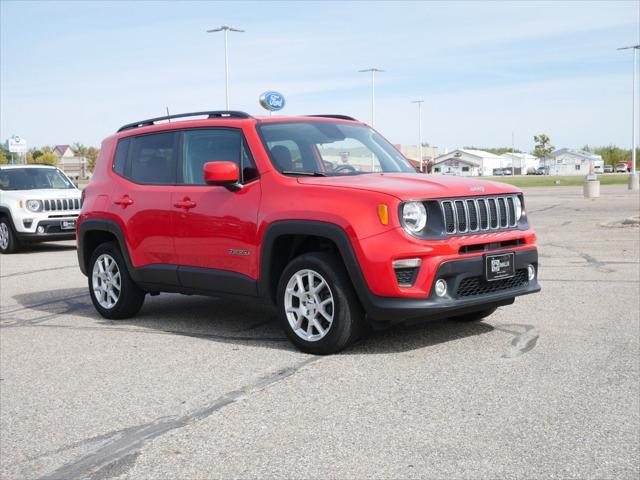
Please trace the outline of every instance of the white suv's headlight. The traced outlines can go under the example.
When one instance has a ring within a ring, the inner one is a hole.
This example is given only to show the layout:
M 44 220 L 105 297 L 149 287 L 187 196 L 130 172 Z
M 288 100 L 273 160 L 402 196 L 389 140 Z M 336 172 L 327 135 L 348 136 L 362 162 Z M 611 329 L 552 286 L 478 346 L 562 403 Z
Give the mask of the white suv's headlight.
M 427 222 L 427 213 L 424 204 L 421 202 L 407 202 L 402 205 L 401 214 L 401 224 L 406 231 L 411 234 L 417 234 L 423 230 Z
M 42 201 L 40 200 L 27 200 L 25 204 L 27 209 L 33 212 L 37 212 L 42 211 L 43 205 Z
M 515 212 L 516 221 L 518 221 L 521 219 L 523 212 L 522 203 L 519 196 L 516 195 L 514 198 Z

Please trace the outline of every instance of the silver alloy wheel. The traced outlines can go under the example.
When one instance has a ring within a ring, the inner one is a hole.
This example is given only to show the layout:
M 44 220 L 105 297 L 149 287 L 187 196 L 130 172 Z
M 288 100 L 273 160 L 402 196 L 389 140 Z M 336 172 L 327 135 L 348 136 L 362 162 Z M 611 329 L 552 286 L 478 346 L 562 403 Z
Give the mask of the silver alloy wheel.
M 286 316 L 290 326 L 297 336 L 306 341 L 313 342 L 320 340 L 326 336 L 330 329 L 333 321 L 335 310 L 333 295 L 329 285 L 319 273 L 309 269 L 305 269 L 297 272 L 292 276 L 286 286 L 284 304 Z
M 94 264 L 92 274 L 92 283 L 94 295 L 100 306 L 106 309 L 110 309 L 114 307 L 120 297 L 121 289 L 121 276 L 116 261 L 109 254 L 101 254 Z
M 8 227 L 6 223 L 2 222 L 1 224 L 0 222 L 0 249 L 5 250 L 8 248 L 9 242 L 9 232 Z

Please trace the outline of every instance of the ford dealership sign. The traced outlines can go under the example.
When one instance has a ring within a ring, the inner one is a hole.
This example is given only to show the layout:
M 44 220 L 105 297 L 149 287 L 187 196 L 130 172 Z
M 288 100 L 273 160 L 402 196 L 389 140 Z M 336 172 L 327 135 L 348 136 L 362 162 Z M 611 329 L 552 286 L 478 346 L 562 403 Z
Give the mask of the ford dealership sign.
M 261 106 L 267 110 L 272 111 L 278 111 L 283 109 L 286 103 L 283 95 L 277 92 L 273 91 L 269 91 L 262 94 L 259 99 Z

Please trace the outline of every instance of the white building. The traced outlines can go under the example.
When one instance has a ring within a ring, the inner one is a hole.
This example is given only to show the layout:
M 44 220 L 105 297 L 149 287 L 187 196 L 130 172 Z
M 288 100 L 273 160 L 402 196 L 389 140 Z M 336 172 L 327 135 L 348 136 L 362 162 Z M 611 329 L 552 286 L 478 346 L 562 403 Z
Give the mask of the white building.
M 493 175 L 494 169 L 507 168 L 511 167 L 511 160 L 482 150 L 462 149 L 457 149 L 447 153 L 436 157 L 433 164 L 432 173 L 448 174 L 466 176 L 486 176 Z
M 65 172 L 66 175 L 73 179 L 86 179 L 88 174 L 86 166 L 87 166 L 87 158 L 75 156 L 75 154 L 69 145 L 56 145 L 53 150 L 54 155 L 58 156 L 58 167 Z
M 594 173 L 602 173 L 604 164 L 602 157 L 596 154 L 581 150 L 564 148 L 552 152 L 553 157 L 549 162 L 549 173 L 552 175 L 587 175 L 590 171 L 590 166 L 593 162 Z
M 525 175 L 529 173 L 534 173 L 536 169 L 540 166 L 540 160 L 533 155 L 526 153 L 514 153 L 508 152 L 500 155 L 509 161 L 514 171 L 512 172 L 516 175 Z

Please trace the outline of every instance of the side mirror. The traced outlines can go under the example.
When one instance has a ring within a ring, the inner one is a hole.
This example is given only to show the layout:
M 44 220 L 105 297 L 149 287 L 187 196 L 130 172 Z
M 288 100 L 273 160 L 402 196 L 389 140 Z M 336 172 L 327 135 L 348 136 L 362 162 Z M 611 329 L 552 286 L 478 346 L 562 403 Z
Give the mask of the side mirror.
M 220 162 L 209 162 L 204 164 L 203 171 L 204 180 L 207 185 L 224 186 L 228 188 L 236 190 L 242 188 L 241 184 L 239 184 L 239 170 L 238 165 L 234 162 L 222 161 Z

